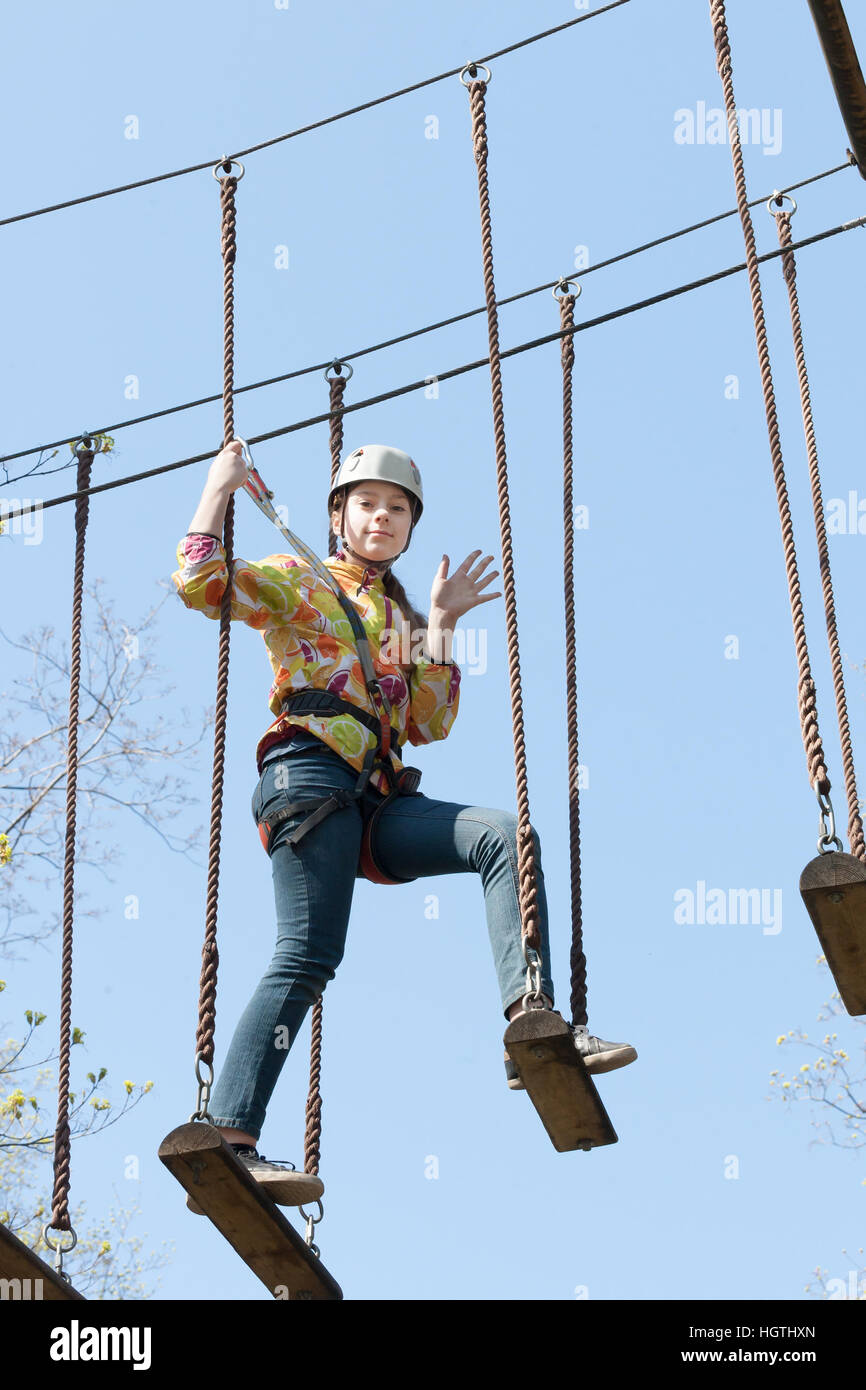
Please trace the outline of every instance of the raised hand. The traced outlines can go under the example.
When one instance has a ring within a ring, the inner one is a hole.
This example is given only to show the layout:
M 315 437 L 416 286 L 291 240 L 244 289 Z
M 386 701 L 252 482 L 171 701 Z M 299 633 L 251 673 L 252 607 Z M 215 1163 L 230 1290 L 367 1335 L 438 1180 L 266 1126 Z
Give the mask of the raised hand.
M 444 554 L 431 588 L 431 613 L 445 614 L 450 620 L 455 621 L 472 608 L 480 604 L 502 596 L 501 592 L 482 594 L 481 589 L 492 581 L 499 571 L 494 571 L 487 575 L 483 573 L 493 558 L 491 554 L 478 562 L 481 551 L 477 549 L 469 555 L 449 578 L 449 557 Z

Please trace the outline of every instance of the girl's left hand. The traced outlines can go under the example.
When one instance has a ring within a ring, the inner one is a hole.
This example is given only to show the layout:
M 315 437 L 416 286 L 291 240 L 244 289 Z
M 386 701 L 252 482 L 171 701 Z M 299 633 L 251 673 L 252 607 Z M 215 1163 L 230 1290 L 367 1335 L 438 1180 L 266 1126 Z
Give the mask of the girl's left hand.
M 484 571 L 493 558 L 492 554 L 475 563 L 482 551 L 476 550 L 467 557 L 450 578 L 448 577 L 449 557 L 444 555 L 434 580 L 431 592 L 431 609 L 446 613 L 451 619 L 456 620 L 473 607 L 502 596 L 501 591 L 483 595 L 480 590 L 491 581 L 500 571 L 494 571 L 485 576 Z

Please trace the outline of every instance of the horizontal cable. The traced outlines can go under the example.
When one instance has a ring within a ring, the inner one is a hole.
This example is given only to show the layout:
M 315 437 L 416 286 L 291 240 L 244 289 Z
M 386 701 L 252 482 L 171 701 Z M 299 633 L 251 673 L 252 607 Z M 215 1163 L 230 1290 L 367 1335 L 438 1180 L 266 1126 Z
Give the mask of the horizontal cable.
M 243 386 L 235 389 L 235 395 L 282 383 L 309 374 L 325 370 L 335 362 L 348 363 L 370 354 L 468 319 L 487 311 L 483 306 L 447 318 L 342 356 Z M 590 274 L 730 217 L 738 212 L 734 208 L 654 239 L 636 247 L 608 258 L 579 272 L 580 280 Z M 222 400 L 220 393 L 115 423 L 89 433 L 111 435 L 121 429 Z M 856 165 L 850 160 L 774 192 L 788 193 Z M 60 447 L 69 441 L 68 435 L 63 439 L 0 456 L 0 464 Z M 498 307 L 509 304 L 551 288 L 559 283 L 558 279 L 497 300 Z M 76 465 L 76 460 L 72 459 L 55 468 L 28 472 L 6 480 L 8 486 L 24 478 L 48 476 Z M 768 200 L 766 195 L 750 201 L 750 208 Z
M 284 134 L 235 152 L 230 158 L 237 159 L 317 129 L 460 74 L 468 64 L 460 66 L 337 113 Z M 79 197 L 0 220 L 0 227 L 45 214 L 207 169 L 212 169 L 230 157 L 224 155 L 221 159 L 211 160 L 95 193 Z M 482 58 L 471 60 L 477 64 L 486 63 L 619 7 L 629 0 L 613 0 L 609 4 L 512 44 Z
M 500 356 L 504 359 L 607 323 L 744 271 L 747 266 L 744 262 L 575 325 L 574 329 L 562 330 L 537 338 L 501 352 Z M 159 475 L 214 458 L 215 452 L 211 449 L 198 455 L 46 501 L 37 501 L 36 505 L 43 510 Z M 442 382 L 489 365 L 489 357 L 478 360 L 353 403 L 337 412 L 341 415 L 355 412 L 425 387 L 432 381 Z M 758 263 L 763 263 L 853 229 L 866 226 L 866 215 L 759 256 Z M 329 421 L 333 412 L 328 412 L 246 439 L 250 445 L 261 443 Z M 33 512 L 33 504 L 13 509 L 3 509 L 1 516 L 4 522 Z

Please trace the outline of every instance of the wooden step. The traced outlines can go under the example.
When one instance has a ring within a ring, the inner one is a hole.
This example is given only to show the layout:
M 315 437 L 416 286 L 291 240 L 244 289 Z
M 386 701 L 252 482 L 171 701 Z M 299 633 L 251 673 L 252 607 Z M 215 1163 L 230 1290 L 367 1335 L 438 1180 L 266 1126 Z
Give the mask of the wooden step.
M 302 1300 L 342 1300 L 342 1290 L 319 1259 L 236 1156 L 215 1126 L 200 1122 L 190 1122 L 173 1130 L 161 1143 L 158 1157 L 276 1299 Z
M 546 1009 L 531 1009 L 513 1018 L 504 1034 L 504 1044 L 532 1101 L 557 1151 L 587 1150 L 619 1141 L 577 1048 L 570 1027 L 557 1011 Z
M 811 860 L 801 874 L 800 891 L 846 1010 L 853 1015 L 866 1013 L 866 864 L 852 855 L 837 851 L 828 851 Z

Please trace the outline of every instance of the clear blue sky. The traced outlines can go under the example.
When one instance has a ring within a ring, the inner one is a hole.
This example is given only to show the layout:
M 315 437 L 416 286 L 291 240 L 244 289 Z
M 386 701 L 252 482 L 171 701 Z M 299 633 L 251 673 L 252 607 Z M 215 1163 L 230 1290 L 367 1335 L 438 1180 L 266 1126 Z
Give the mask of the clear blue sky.
M 576 547 L 580 753 L 591 781 L 580 802 L 591 1031 L 638 1047 L 639 1062 L 599 1082 L 621 1142 L 593 1153 L 556 1154 L 527 1098 L 504 1085 L 501 1012 L 477 876 L 357 888 L 346 956 L 325 1002 L 322 1256 L 350 1299 L 570 1299 L 585 1285 L 591 1299 L 800 1298 L 816 1263 L 843 1277 L 863 1235 L 862 1162 L 838 1149 L 810 1146 L 809 1110 L 768 1102 L 778 1034 L 814 1023 L 828 987 L 796 885 L 818 834 L 797 719 L 794 648 L 747 287 L 742 275 L 577 337 L 574 494 L 591 518 Z M 10 14 L 4 102 L 17 134 L 3 149 L 6 215 L 220 156 L 488 52 L 572 16 L 569 2 L 318 5 L 66 5 L 50 3 Z M 466 92 L 456 78 L 249 157 L 238 193 L 236 385 L 342 354 L 483 302 L 477 195 Z M 494 62 L 487 107 L 497 289 L 501 297 L 571 271 L 577 245 L 593 262 L 734 205 L 728 146 L 676 141 L 677 111 L 721 106 L 707 4 L 632 4 Z M 207 170 L 5 228 L 4 441 L 8 452 L 219 391 L 222 383 L 222 286 L 217 185 Z M 156 1154 L 162 1137 L 194 1109 L 193 1057 L 206 870 L 173 855 L 135 819 L 118 813 L 115 879 L 79 878 L 107 915 L 79 925 L 73 1019 L 89 1036 L 78 1070 L 107 1063 L 119 1102 L 122 1078 L 153 1079 L 154 1090 L 126 1122 L 74 1147 L 72 1195 L 96 1214 L 116 1194 L 142 1204 L 136 1231 L 150 1247 L 175 1242 L 159 1294 L 177 1300 L 269 1296 L 206 1222 L 194 1218 Z M 531 813 L 542 840 L 559 1007 L 568 1002 L 569 886 L 563 641 L 560 368 L 555 344 L 507 362 L 504 377 Z M 500 552 L 488 373 L 444 384 L 436 401 L 414 393 L 347 419 L 346 446 L 383 441 L 410 450 L 424 475 L 425 517 L 397 573 L 424 607 L 441 553 Z M 805 0 L 731 0 L 728 11 L 738 105 L 767 109 L 770 139 L 744 147 L 751 197 L 843 162 L 847 141 Z M 274 927 L 271 877 L 248 811 L 270 675 L 259 635 L 234 627 L 221 889 L 217 1068 L 239 1014 L 270 957 Z M 866 494 L 861 437 L 866 239 L 853 231 L 800 253 L 800 289 L 826 500 Z M 160 595 L 206 476 L 203 464 L 94 498 L 86 559 L 130 624 Z M 503 600 L 475 611 L 487 634 L 487 669 L 464 673 L 460 713 L 449 739 L 419 753 L 426 795 L 516 810 Z M 845 825 L 844 798 L 786 302 L 777 263 L 763 273 L 813 665 L 838 819 Z M 73 519 L 69 506 L 45 512 L 42 545 L 4 538 L 4 629 L 14 635 L 46 622 L 67 638 Z M 743 259 L 740 225 L 733 219 L 585 279 L 578 314 L 588 318 Z M 322 426 L 258 447 L 256 462 L 307 542 L 324 548 L 328 431 Z M 213 702 L 217 626 L 169 601 L 152 651 L 174 688 L 165 709 L 197 712 Z M 486 355 L 481 317 L 358 361 L 347 401 Z M 222 408 L 215 404 L 116 433 L 117 456 L 97 462 L 96 482 L 221 446 Z M 862 578 L 866 536 L 845 533 L 830 542 L 855 752 L 866 744 Z M 675 893 L 706 886 L 781 890 L 782 926 L 677 924 Z M 324 410 L 327 390 L 318 374 L 236 398 L 237 432 L 250 437 Z M 305 1025 L 273 1098 L 260 1148 L 301 1165 L 309 1025 Z M 863 214 L 864 184 L 853 168 L 802 191 L 794 234 L 808 235 Z M 29 1004 L 56 1014 L 59 941 L 12 975 L 2 1014 L 9 1034 Z M 548 292 L 501 311 L 503 347 L 557 330 L 559 314 Z M 239 498 L 236 552 L 255 559 L 280 547 L 264 517 Z M 190 788 L 207 823 L 210 752 Z M 755 210 L 759 250 L 777 245 L 771 217 Z M 69 471 L 41 484 L 45 499 L 71 489 Z M 866 51 L 866 22 L 850 5 L 855 41 Z M 123 1179 L 128 1154 L 140 1156 L 140 1182 Z M 124 919 L 127 894 L 140 897 L 139 920 Z M 36 485 L 16 484 L 4 496 L 34 496 Z

